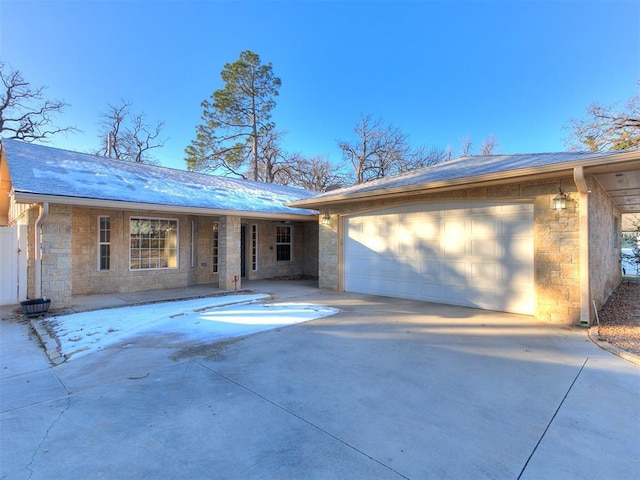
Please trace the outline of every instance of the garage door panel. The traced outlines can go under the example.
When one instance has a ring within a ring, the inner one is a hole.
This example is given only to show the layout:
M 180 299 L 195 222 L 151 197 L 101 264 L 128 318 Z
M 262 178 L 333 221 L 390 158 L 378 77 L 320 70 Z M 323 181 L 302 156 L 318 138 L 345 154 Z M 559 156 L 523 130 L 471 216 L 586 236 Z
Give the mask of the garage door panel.
M 344 284 L 347 291 L 393 296 L 528 314 L 533 314 L 533 206 L 529 204 L 514 204 L 427 203 L 403 206 L 345 219 Z
M 479 257 L 477 256 L 495 258 L 503 256 L 503 242 L 501 239 L 487 238 L 481 239 L 469 239 L 471 250 L 470 252 L 473 257 Z

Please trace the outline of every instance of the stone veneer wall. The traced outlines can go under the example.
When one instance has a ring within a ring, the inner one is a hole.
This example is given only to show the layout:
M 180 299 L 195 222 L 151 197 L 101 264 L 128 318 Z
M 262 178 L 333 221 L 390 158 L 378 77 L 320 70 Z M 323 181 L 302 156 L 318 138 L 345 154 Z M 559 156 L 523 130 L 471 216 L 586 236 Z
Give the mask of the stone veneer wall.
M 254 279 L 306 275 L 317 277 L 318 254 L 317 225 L 313 222 L 292 222 L 285 225 L 292 227 L 292 260 L 288 262 L 278 262 L 276 255 L 276 232 L 277 222 L 246 220 L 247 230 L 247 253 L 246 274 L 248 279 Z M 258 271 L 252 271 L 251 256 L 251 228 L 254 224 L 258 226 Z
M 219 221 L 218 239 L 219 243 L 219 288 L 227 290 L 241 289 L 241 280 L 240 276 L 241 270 L 240 255 L 241 251 L 239 242 L 241 229 L 240 217 L 230 216 L 222 216 Z M 234 277 L 237 277 L 237 283 L 234 283 Z
M 318 277 L 319 263 L 319 228 L 317 223 L 313 222 L 306 222 L 303 224 L 304 230 L 304 240 L 303 251 L 301 252 L 303 260 L 303 275 L 307 275 L 316 278 Z
M 321 288 L 341 291 L 341 225 L 343 216 L 409 202 L 460 200 L 530 200 L 534 206 L 534 255 L 535 319 L 563 323 L 580 323 L 580 266 L 579 203 L 575 185 L 572 179 L 568 177 L 544 181 L 459 190 L 391 199 L 384 201 L 366 201 L 335 206 L 321 210 L 319 219 L 327 212 L 331 217 L 328 225 L 319 225 L 319 284 Z M 553 211 L 552 199 L 557 195 L 559 183 L 571 198 L 565 211 Z
M 191 228 L 189 216 L 139 211 L 126 211 L 72 207 L 72 222 L 73 236 L 72 295 L 81 295 L 104 293 L 122 293 L 163 288 L 175 288 L 189 285 Z M 179 249 L 178 268 L 139 270 L 129 270 L 129 220 L 131 216 L 146 218 L 165 218 L 178 220 Z M 111 226 L 111 248 L 110 269 L 106 271 L 98 271 L 98 220 L 99 216 L 109 216 Z
M 536 302 L 535 319 L 558 323 L 579 323 L 581 294 L 580 285 L 580 205 L 576 188 L 571 179 L 562 179 L 563 191 L 570 195 L 566 210 L 557 211 L 552 208 L 552 199 L 557 193 L 558 182 L 554 182 L 555 191 L 544 196 L 544 189 L 533 188 L 529 193 L 534 196 L 534 250 L 535 294 Z
M 591 177 L 586 180 L 590 191 L 589 210 L 590 233 L 589 242 L 589 264 L 591 299 L 596 302 L 597 308 L 601 308 L 609 296 L 622 280 L 620 261 L 621 257 L 621 238 L 620 234 L 622 218 L 619 210 L 597 182 Z
M 52 204 L 49 208 L 49 212 L 42 225 L 42 297 L 51 298 L 53 306 L 60 307 L 69 305 L 72 295 L 72 207 L 63 205 Z
M 73 295 L 86 295 L 102 293 L 122 293 L 203 284 L 219 284 L 219 274 L 213 272 L 213 224 L 222 220 L 217 217 L 166 214 L 161 212 L 135 211 L 78 207 L 51 204 L 48 215 L 43 224 L 43 250 L 42 295 L 52 298 L 56 309 L 68 306 Z M 317 225 L 313 222 L 293 222 L 293 262 L 279 262 L 275 261 L 275 223 L 268 220 L 241 219 L 237 217 L 230 217 L 237 227 L 237 237 L 228 237 L 230 260 L 239 275 L 240 271 L 239 224 L 247 224 L 247 278 L 258 279 L 276 276 L 303 275 L 318 276 L 318 254 Z M 129 220 L 131 216 L 149 218 L 169 218 L 178 220 L 179 238 L 179 267 L 175 269 L 129 271 Z M 28 236 L 27 261 L 27 297 L 35 297 L 35 224 L 40 212 L 39 204 L 21 206 L 19 215 L 11 220 L 18 225 L 27 225 Z M 111 224 L 111 265 L 108 271 L 98 271 L 98 220 L 99 216 L 109 216 Z M 258 225 L 258 271 L 251 271 L 251 226 Z M 192 221 L 196 235 L 193 244 L 195 250 L 192 263 Z M 219 237 L 219 270 L 222 266 L 222 245 Z

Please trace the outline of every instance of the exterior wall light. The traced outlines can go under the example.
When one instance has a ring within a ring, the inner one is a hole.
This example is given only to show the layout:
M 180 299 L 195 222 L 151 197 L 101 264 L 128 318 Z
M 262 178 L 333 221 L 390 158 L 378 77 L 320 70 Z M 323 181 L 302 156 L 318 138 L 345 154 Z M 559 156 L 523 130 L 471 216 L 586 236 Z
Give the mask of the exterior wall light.
M 553 198 L 553 206 L 554 210 L 562 210 L 566 209 L 566 203 L 568 196 L 567 194 L 562 191 L 562 187 L 559 187 L 559 192 L 557 196 Z
M 327 212 L 326 214 L 324 214 L 321 221 L 322 225 L 328 225 L 330 220 L 330 216 Z

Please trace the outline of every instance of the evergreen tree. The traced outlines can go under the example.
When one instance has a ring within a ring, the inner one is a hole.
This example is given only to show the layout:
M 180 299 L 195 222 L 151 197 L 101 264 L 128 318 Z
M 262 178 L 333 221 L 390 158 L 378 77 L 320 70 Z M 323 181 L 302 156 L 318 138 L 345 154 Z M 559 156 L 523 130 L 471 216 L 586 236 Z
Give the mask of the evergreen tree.
M 225 86 L 213 92 L 210 99 L 202 102 L 203 111 L 201 124 L 196 127 L 196 137 L 185 150 L 188 169 L 198 171 L 220 172 L 258 180 L 260 171 L 260 155 L 261 145 L 267 144 L 265 140 L 275 127 L 270 120 L 281 83 L 280 79 L 274 76 L 271 64 L 262 65 L 258 55 L 250 51 L 244 51 L 234 63 L 226 64 L 220 74 Z

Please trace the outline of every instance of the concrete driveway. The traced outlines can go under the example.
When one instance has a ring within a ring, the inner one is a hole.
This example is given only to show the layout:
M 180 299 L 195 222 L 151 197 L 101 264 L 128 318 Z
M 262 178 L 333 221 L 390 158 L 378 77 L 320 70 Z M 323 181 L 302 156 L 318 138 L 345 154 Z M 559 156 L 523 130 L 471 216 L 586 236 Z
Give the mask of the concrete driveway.
M 426 479 L 570 479 L 637 478 L 640 474 L 640 368 L 598 348 L 587 339 L 585 330 L 535 323 L 529 317 L 385 298 L 347 294 L 335 294 L 305 289 L 302 300 L 341 308 L 336 316 L 213 345 L 175 345 L 153 336 L 118 345 L 52 368 L 24 324 L 9 320 L 1 323 L 0 479 L 125 479 L 130 478 L 189 479 Z

